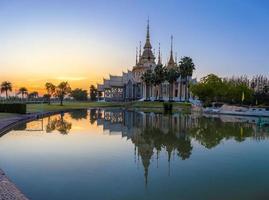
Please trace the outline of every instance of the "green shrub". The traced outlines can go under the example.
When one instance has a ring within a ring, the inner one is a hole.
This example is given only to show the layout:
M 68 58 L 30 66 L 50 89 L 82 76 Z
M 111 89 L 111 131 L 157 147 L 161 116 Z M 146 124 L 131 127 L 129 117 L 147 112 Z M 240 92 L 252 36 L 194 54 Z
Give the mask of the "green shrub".
M 0 103 L 0 112 L 9 113 L 13 113 L 26 114 L 26 104 L 16 103 Z

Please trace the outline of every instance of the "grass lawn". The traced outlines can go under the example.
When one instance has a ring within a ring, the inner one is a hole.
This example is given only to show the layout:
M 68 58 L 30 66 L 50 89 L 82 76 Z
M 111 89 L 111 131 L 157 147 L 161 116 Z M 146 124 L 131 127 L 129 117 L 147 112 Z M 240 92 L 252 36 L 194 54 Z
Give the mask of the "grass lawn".
M 135 101 L 137 102 L 64 102 L 64 106 L 60 106 L 58 103 L 49 105 L 47 104 L 28 104 L 27 107 L 27 112 L 30 113 L 46 111 L 54 111 L 70 109 L 80 109 L 94 107 L 114 107 L 127 108 L 148 109 L 163 109 L 163 102 L 141 102 Z M 173 102 L 173 107 L 174 109 L 183 108 L 189 108 L 191 104 L 187 103 L 185 103 Z
M 163 103 L 165 102 L 157 102 L 159 101 L 153 102 L 150 101 L 148 102 L 141 101 L 141 102 L 136 101 L 138 102 L 133 102 L 128 104 L 127 107 L 129 109 L 134 110 L 132 109 L 139 110 L 143 111 L 145 112 L 149 112 L 162 113 L 164 112 Z M 190 113 L 191 104 L 190 103 L 180 102 L 172 102 L 173 106 L 173 111 L 171 112 L 177 112 L 179 111 L 185 113 Z
M 141 102 L 135 101 L 137 102 L 64 102 L 64 106 L 60 106 L 58 103 L 49 105 L 47 104 L 28 104 L 27 107 L 27 112 L 30 113 L 46 111 L 53 111 L 71 109 L 80 109 L 94 107 L 112 107 L 133 108 L 152 108 L 163 109 L 163 102 Z M 182 103 L 177 102 L 173 102 L 173 107 L 174 109 L 181 108 L 187 108 L 191 106 L 191 104 L 182 102 Z

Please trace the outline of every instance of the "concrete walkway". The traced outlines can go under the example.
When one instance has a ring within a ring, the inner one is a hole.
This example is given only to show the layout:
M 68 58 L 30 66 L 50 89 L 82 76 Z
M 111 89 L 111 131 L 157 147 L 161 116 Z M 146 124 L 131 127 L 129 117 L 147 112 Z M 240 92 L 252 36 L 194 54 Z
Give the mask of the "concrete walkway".
M 9 180 L 2 170 L 0 170 L 0 200 L 28 200 L 20 190 Z

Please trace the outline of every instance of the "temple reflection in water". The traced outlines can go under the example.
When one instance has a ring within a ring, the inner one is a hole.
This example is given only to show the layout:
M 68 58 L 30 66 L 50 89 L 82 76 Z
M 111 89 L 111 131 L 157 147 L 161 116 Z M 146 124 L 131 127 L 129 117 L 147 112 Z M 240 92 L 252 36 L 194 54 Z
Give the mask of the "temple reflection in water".
M 242 142 L 248 138 L 257 140 L 261 140 L 267 138 L 268 128 L 258 128 L 255 123 L 256 118 L 236 118 L 224 116 L 215 118 L 211 116 L 207 117 L 193 114 L 189 115 L 185 115 L 177 113 L 164 115 L 165 114 L 139 112 L 116 109 L 92 109 L 90 110 L 79 110 L 68 113 L 64 113 L 45 118 L 45 122 L 36 121 L 28 123 L 27 125 L 22 125 L 16 128 L 18 130 L 32 130 L 36 127 L 36 130 L 43 130 L 49 133 L 56 131 L 62 134 L 68 134 L 72 127 L 72 122 L 83 120 L 87 120 L 87 125 L 96 125 L 103 128 L 104 133 L 120 135 L 130 141 L 134 144 L 134 153 L 136 164 L 142 164 L 144 168 L 145 183 L 147 184 L 149 169 L 151 161 L 155 159 L 158 167 L 158 161 L 160 153 L 165 154 L 169 167 L 171 161 L 171 157 L 183 160 L 191 158 L 192 152 L 194 147 L 194 143 L 198 143 L 208 149 L 214 148 L 223 141 L 228 140 L 233 140 L 238 142 Z

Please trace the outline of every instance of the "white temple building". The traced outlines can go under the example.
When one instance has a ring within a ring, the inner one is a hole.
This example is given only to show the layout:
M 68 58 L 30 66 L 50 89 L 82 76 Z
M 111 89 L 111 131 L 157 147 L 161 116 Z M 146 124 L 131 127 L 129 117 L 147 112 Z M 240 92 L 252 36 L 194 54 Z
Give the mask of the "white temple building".
M 150 40 L 149 20 L 148 22 L 146 36 L 146 40 L 143 48 L 143 52 L 141 52 L 141 42 L 140 44 L 139 55 L 137 51 L 135 66 L 132 67 L 132 70 L 128 70 L 127 72 L 123 72 L 121 76 L 110 75 L 108 79 L 103 79 L 103 83 L 97 85 L 97 89 L 99 94 L 103 94 L 98 98 L 107 101 L 123 101 L 142 100 L 146 99 L 146 87 L 145 83 L 141 80 L 141 76 L 148 70 L 154 70 L 157 65 L 164 65 L 168 69 L 173 67 L 177 67 L 177 63 L 174 59 L 173 46 L 173 39 L 171 36 L 171 43 L 170 56 L 168 61 L 166 64 L 162 63 L 160 52 L 160 46 L 159 48 L 157 62 L 154 54 L 152 50 L 152 46 Z M 156 93 L 161 95 L 164 101 L 168 101 L 169 97 L 169 83 L 166 81 L 162 83 L 161 87 L 157 86 L 150 86 L 149 95 L 151 100 L 155 100 Z M 185 91 L 183 88 L 180 95 L 180 84 L 187 84 L 182 81 L 180 76 L 173 86 L 172 99 L 174 101 L 185 101 L 185 92 L 189 93 L 188 89 Z M 192 82 L 196 82 L 196 79 L 192 79 L 192 77 L 188 77 L 186 81 Z

